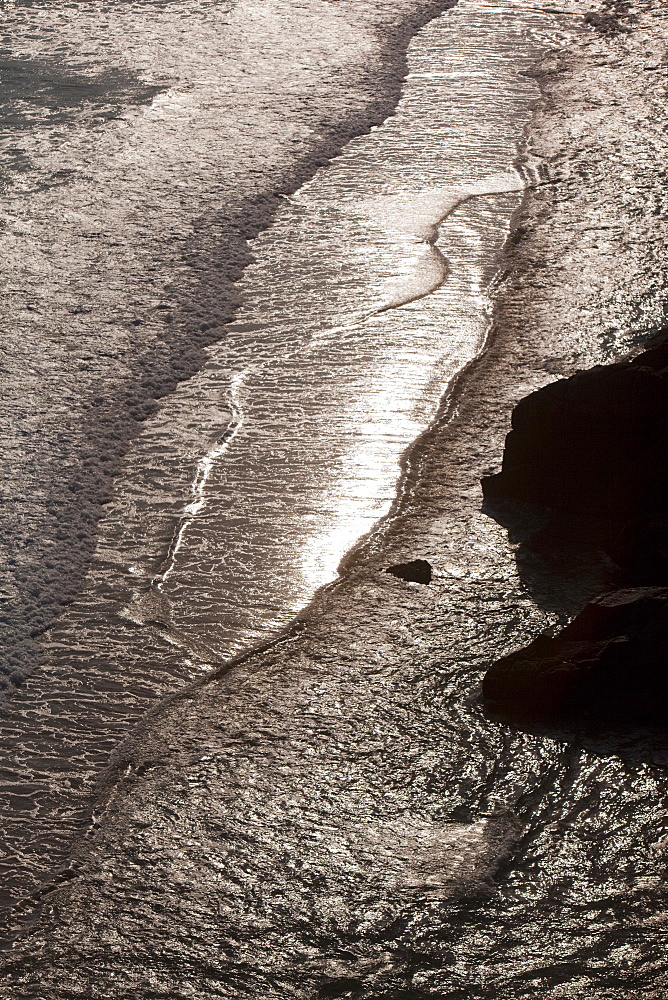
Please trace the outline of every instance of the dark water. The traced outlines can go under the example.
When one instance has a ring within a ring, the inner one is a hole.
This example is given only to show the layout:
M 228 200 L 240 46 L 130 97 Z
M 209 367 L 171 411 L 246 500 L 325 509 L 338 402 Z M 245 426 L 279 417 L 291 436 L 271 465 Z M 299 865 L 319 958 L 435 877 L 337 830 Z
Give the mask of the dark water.
M 516 195 L 472 200 L 442 226 L 438 247 L 451 266 L 446 283 L 427 297 L 359 323 L 396 283 L 395 261 L 403 258 L 411 290 L 428 270 L 405 243 L 405 209 L 414 232 L 416 195 L 432 214 L 452 184 L 508 169 L 535 89 L 527 77 L 516 77 L 549 41 L 575 46 L 561 78 L 577 93 L 587 66 L 589 110 L 561 99 L 562 116 L 538 122 L 524 175 L 557 185 L 524 206 L 525 266 L 495 286 L 497 320 L 508 324 L 406 465 L 402 504 L 372 537 L 338 585 L 320 594 L 302 628 L 159 709 L 116 753 L 95 812 L 95 831 L 62 874 L 72 884 L 45 897 L 39 923 L 6 966 L 16 996 L 350 997 L 620 997 L 665 994 L 665 752 L 655 742 L 512 732 L 481 714 L 477 686 L 487 661 L 568 612 L 574 581 L 527 581 L 504 528 L 481 512 L 477 477 L 497 461 L 511 401 L 563 371 L 613 357 L 662 319 L 662 302 L 655 253 L 662 231 L 654 213 L 661 125 L 650 117 L 653 89 L 637 82 L 639 68 L 666 51 L 655 16 L 647 16 L 631 39 L 569 38 L 570 15 L 471 0 L 423 31 L 412 49 L 421 73 L 449 73 L 439 105 L 462 115 L 470 98 L 468 124 L 421 139 L 415 160 L 390 142 L 379 185 L 374 177 L 384 130 L 352 146 L 297 197 L 256 245 L 257 259 L 244 278 L 245 303 L 226 344 L 212 350 L 210 365 L 169 399 L 129 455 L 107 520 L 88 596 L 63 622 L 49 673 L 37 691 L 70 727 L 71 760 L 99 768 L 139 705 L 180 678 L 195 675 L 235 646 L 282 624 L 333 571 L 344 549 L 390 507 L 404 447 L 428 422 L 449 379 L 478 350 L 488 322 L 490 287 Z M 405 583 L 382 572 L 392 561 L 415 556 L 430 559 L 435 573 L 431 587 Z M 346 158 L 371 171 L 371 205 L 360 212 L 360 175 L 345 189 Z M 103 634 L 96 618 L 113 585 L 124 616 Z M 84 635 L 76 684 L 61 680 L 74 635 Z M 100 705 L 103 682 L 119 721 L 115 729 Z M 632 108 L 605 105 L 614 82 Z M 110 584 L 114 572 L 145 580 L 144 587 Z M 50 816 L 77 811 L 76 799 L 61 798 Z M 540 244 L 540 211 L 550 217 L 551 241 Z M 419 122 L 420 101 L 438 122 L 423 91 L 407 125 Z M 82 733 L 94 718 L 99 728 L 93 740 Z M 284 318 L 307 304 L 297 325 Z M 263 470 L 256 490 L 249 469 Z M 470 99 L 478 72 L 481 97 Z M 326 237 L 313 222 L 325 216 Z

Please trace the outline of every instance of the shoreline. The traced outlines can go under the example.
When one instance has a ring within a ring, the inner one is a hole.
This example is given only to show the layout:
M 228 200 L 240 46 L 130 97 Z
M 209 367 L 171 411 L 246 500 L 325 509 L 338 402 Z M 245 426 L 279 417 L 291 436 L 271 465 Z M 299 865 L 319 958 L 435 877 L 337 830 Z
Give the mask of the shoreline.
M 213 173 L 206 188 L 210 215 L 199 216 L 195 233 L 178 240 L 177 264 L 188 261 L 188 276 L 163 268 L 151 274 L 150 303 L 138 299 L 137 319 L 121 318 L 133 346 L 131 360 L 115 358 L 107 343 L 107 316 L 81 314 L 85 351 L 100 351 L 103 386 L 76 379 L 80 347 L 75 344 L 70 368 L 61 359 L 55 369 L 59 385 L 36 420 L 54 434 L 83 407 L 83 440 L 72 436 L 56 454 L 56 469 L 40 470 L 40 487 L 48 497 L 24 506 L 26 527 L 36 536 L 34 567 L 16 569 L 26 576 L 21 591 L 39 590 L 25 616 L 18 607 L 12 654 L 5 690 L 0 692 L 3 741 L 13 755 L 3 789 L 8 799 L 28 783 L 31 802 L 15 801 L 49 826 L 53 776 L 42 762 L 64 740 L 56 772 L 71 777 L 75 791 L 52 830 L 54 856 L 67 857 L 67 842 L 79 825 L 74 814 L 91 789 L 76 792 L 82 779 L 77 747 L 67 744 L 68 719 L 59 727 L 58 708 L 77 698 L 83 708 L 77 724 L 100 730 L 93 698 L 79 678 L 79 661 L 96 657 L 86 645 L 86 621 L 91 608 L 81 584 L 94 556 L 98 520 L 124 456 L 159 400 L 196 372 L 207 359 L 205 348 L 226 335 L 222 324 L 236 309 L 238 292 L 235 284 L 250 256 L 248 240 L 270 225 L 282 194 L 296 190 L 354 136 L 361 135 L 391 115 L 400 98 L 409 41 L 423 25 L 453 5 L 453 0 L 403 0 L 389 10 L 374 4 L 339 4 L 331 19 L 325 5 L 274 5 L 270 26 L 281 28 L 272 42 L 280 53 L 322 16 L 326 19 L 322 38 L 315 32 L 301 54 L 302 69 L 315 59 L 318 73 L 305 97 L 294 80 L 283 81 L 289 92 L 268 95 L 245 77 L 255 57 L 263 56 L 261 27 L 252 20 L 265 9 L 251 1 L 236 7 L 237 20 L 225 58 L 238 71 L 224 97 L 231 105 L 217 141 L 219 158 L 226 159 L 226 145 L 238 131 L 233 177 L 219 163 L 221 178 Z M 7 903 L 36 879 L 30 869 L 40 830 L 16 832 L 7 822 L 8 860 L 0 868 L 4 876 L 0 901 Z M 157 662 L 147 681 L 155 700 L 182 682 L 170 663 L 159 663 L 164 644 L 160 636 L 152 645 L 143 638 L 142 651 Z M 99 732 L 99 746 L 86 751 L 103 767 L 110 749 L 127 731 L 117 726 L 112 701 L 109 732 Z M 53 526 L 42 536 L 42 514 L 52 521 L 56 510 L 59 534 L 41 560 L 39 550 Z M 96 608 L 102 624 L 113 627 L 116 604 L 105 591 Z M 69 626 L 69 676 L 54 677 L 64 665 L 56 662 Z M 266 128 L 267 157 L 241 120 L 251 126 L 256 111 L 256 130 Z M 132 282 L 121 266 L 117 283 L 129 298 Z M 44 338 L 61 318 L 46 314 Z M 20 824 L 22 809 L 9 806 L 6 811 Z M 100 168 L 107 183 L 115 161 Z M 150 249 L 160 257 L 162 233 Z M 276 118 L 285 134 L 276 146 Z M 26 639 L 27 660 L 21 659 L 21 635 Z M 27 383 L 13 402 L 20 409 Z M 47 448 L 51 438 L 45 432 L 38 445 Z M 347 25 L 340 49 L 333 43 Z M 183 216 L 195 210 L 186 199 Z M 234 170 L 244 174 L 243 183 L 235 180 Z M 132 248 L 133 229 L 124 237 Z M 8 533 L 14 529 L 11 520 L 3 526 Z M 36 607 L 39 623 L 29 619 Z M 78 260 L 63 262 L 64 271 Z M 105 307 L 106 288 L 99 294 Z M 80 644 L 71 642 L 79 631 Z
M 10 848 L 4 870 L 5 901 L 39 888 L 49 858 L 49 869 L 69 856 L 70 842 L 81 833 L 96 775 L 108 766 L 110 756 L 147 709 L 191 681 L 197 665 L 184 660 L 178 634 L 167 628 L 159 605 L 140 608 L 142 621 L 157 620 L 147 628 L 126 618 L 125 611 L 129 600 L 124 573 L 113 573 L 120 564 L 120 547 L 114 548 L 114 530 L 100 546 L 99 572 L 78 602 L 51 631 L 50 644 L 54 656 L 42 675 L 29 684 L 5 712 L 4 735 L 13 741 L 15 765 L 5 782 L 10 793 L 25 786 L 29 774 L 29 796 L 15 803 L 5 816 L 5 836 Z M 205 665 L 211 657 L 206 643 L 197 644 L 191 639 L 187 649 L 196 650 Z M 53 794 L 53 772 L 60 776 L 64 791 Z M 485 13 L 477 23 L 485 38 Z M 520 84 L 520 91 L 534 93 L 534 87 Z M 514 155 L 516 145 L 512 141 L 506 155 Z M 503 241 L 503 233 L 499 233 L 498 248 Z

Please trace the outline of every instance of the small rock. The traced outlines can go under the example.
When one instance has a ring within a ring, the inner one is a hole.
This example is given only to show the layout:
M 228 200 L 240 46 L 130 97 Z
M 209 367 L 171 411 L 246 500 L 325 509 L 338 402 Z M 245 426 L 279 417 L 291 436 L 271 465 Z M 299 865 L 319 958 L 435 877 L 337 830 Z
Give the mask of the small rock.
M 428 561 L 419 559 L 403 563 L 397 564 L 386 569 L 385 571 L 397 577 L 410 582 L 414 582 L 426 585 L 430 584 L 432 577 L 432 567 Z

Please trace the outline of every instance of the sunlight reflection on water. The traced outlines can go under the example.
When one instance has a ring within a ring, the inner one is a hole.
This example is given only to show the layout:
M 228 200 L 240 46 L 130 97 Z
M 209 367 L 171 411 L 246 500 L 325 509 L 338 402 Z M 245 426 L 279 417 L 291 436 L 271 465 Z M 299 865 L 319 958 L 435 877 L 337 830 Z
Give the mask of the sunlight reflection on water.
M 288 622 L 321 585 L 333 579 L 343 554 L 389 510 L 396 494 L 401 454 L 432 420 L 448 384 L 482 347 L 489 319 L 488 288 L 522 184 L 512 165 L 536 88 L 520 71 L 529 64 L 554 19 L 538 10 L 516 19 L 512 0 L 492 6 L 470 0 L 435 20 L 414 40 L 409 53 L 410 70 L 398 110 L 381 126 L 351 142 L 341 155 L 284 203 L 271 228 L 252 242 L 254 259 L 240 283 L 244 303 L 222 342 L 210 349 L 211 362 L 194 378 L 180 386 L 146 427 L 131 456 L 112 520 L 123 523 L 122 557 L 141 587 L 156 579 L 169 604 L 172 623 L 225 656 Z M 230 407 L 229 386 L 244 373 L 243 401 L 238 412 Z M 156 538 L 170 531 L 174 539 L 167 560 L 161 563 Z M 151 493 L 150 510 L 132 500 Z M 211 456 L 204 482 L 197 469 Z M 437 223 L 451 212 L 437 236 Z

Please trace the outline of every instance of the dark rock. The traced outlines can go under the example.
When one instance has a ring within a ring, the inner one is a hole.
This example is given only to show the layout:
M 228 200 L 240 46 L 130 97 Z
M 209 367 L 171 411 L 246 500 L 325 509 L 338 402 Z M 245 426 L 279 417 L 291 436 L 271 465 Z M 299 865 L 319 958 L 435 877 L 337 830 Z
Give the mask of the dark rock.
M 653 587 L 618 590 L 593 600 L 558 636 L 541 635 L 528 646 L 499 660 L 488 670 L 483 682 L 483 698 L 496 713 L 513 719 L 532 718 L 593 718 L 615 723 L 668 723 L 668 588 Z
M 501 473 L 482 480 L 485 498 L 526 502 L 550 509 L 552 518 L 525 543 L 529 551 L 552 560 L 572 543 L 598 546 L 620 568 L 619 582 L 642 585 L 668 583 L 668 337 L 663 330 L 650 348 L 633 360 L 594 368 L 553 383 L 521 400 L 512 414 L 512 429 L 506 439 Z
M 513 411 L 511 431 L 506 440 L 501 474 L 483 479 L 483 492 L 572 511 L 598 518 L 625 518 L 664 509 L 668 495 L 668 380 L 659 373 L 627 363 L 598 367 L 553 383 L 523 399 Z
M 386 569 L 387 572 L 397 577 L 410 582 L 415 582 L 426 585 L 430 584 L 432 577 L 432 567 L 428 561 L 420 559 L 394 565 Z
M 579 642 L 604 641 L 621 636 L 632 638 L 639 637 L 650 624 L 664 618 L 668 621 L 668 587 L 648 587 L 622 589 L 605 594 L 590 602 L 578 616 L 559 633 L 562 640 Z
M 606 541 L 605 547 L 610 556 L 618 566 L 623 568 L 625 581 L 634 585 L 640 584 L 647 585 L 668 583 L 668 512 L 654 512 L 637 516 L 629 520 Z
M 521 574 L 537 563 L 565 576 L 577 553 L 599 551 L 613 567 L 617 580 L 635 586 L 607 593 L 588 604 L 558 636 L 541 635 L 528 646 L 496 661 L 484 676 L 483 697 L 495 713 L 517 720 L 594 720 L 623 725 L 652 724 L 668 729 L 668 586 L 668 559 L 668 335 L 664 329 L 649 348 L 633 360 L 595 368 L 551 384 L 522 400 L 514 411 L 500 473 L 483 481 L 485 495 L 502 503 L 534 505 L 545 513 L 521 540 L 517 561 Z

